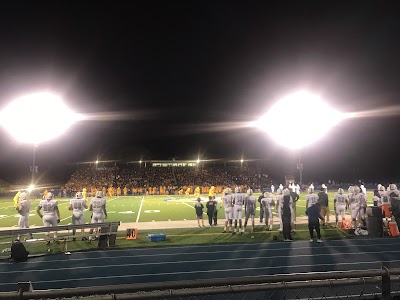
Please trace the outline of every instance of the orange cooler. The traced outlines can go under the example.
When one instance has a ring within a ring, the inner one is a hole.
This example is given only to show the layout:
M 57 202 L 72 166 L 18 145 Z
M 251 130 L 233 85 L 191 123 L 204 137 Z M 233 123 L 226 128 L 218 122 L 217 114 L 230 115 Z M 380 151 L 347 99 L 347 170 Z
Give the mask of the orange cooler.
M 392 221 L 388 223 L 389 235 L 394 237 L 398 237 L 400 235 L 397 223 Z
M 391 206 L 391 204 L 382 204 L 382 214 L 384 218 L 391 218 L 392 214 L 392 213 L 389 209 Z

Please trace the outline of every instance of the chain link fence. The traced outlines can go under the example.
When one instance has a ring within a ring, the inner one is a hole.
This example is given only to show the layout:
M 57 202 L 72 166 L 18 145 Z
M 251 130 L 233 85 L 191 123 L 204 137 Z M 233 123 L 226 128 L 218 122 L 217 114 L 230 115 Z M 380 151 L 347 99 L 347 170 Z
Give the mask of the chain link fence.
M 265 300 L 314 299 L 312 300 L 327 299 L 400 299 L 400 269 L 390 269 L 388 263 L 382 263 L 382 268 L 373 270 L 334 272 L 293 274 L 283 275 L 269 275 L 253 277 L 249 277 L 184 281 L 122 285 L 68 289 L 37 291 L 29 291 L 30 284 L 21 284 L 21 289 L 17 292 L 0 293 L 0 299 L 71 299 L 90 300 L 94 299 L 107 300 L 160 299 L 193 300 Z

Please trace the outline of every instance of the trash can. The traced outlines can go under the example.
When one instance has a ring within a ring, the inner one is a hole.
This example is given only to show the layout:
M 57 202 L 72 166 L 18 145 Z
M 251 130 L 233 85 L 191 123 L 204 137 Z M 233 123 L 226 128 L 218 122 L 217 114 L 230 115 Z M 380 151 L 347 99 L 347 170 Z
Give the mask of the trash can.
M 366 216 L 366 221 L 367 225 L 368 235 L 372 237 L 382 237 L 383 235 L 382 211 L 381 207 L 375 206 L 368 206 L 366 210 L 367 218 Z

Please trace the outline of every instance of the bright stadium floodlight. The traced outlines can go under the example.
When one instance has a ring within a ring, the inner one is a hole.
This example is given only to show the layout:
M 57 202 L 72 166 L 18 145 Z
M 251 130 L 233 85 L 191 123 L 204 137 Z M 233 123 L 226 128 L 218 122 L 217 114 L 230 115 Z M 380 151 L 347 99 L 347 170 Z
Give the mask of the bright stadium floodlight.
M 14 138 L 21 143 L 38 144 L 50 140 L 62 134 L 74 123 L 81 119 L 81 117 L 68 108 L 62 101 L 60 97 L 47 93 L 35 93 L 37 94 L 28 95 L 17 99 L 4 108 L 0 115 L 0 123 L 9 133 Z
M 296 166 L 300 173 L 300 183 L 302 183 L 302 177 L 303 165 L 300 160 L 300 149 L 317 141 L 323 137 L 328 131 L 346 117 L 346 115 L 335 110 L 321 100 L 321 98 L 306 91 L 301 91 L 287 96 L 278 102 L 262 117 L 253 123 L 253 125 L 267 132 L 277 143 L 290 149 L 299 150 L 299 162 Z
M 265 131 L 279 144 L 292 149 L 300 149 L 322 138 L 331 128 L 339 123 L 345 116 L 345 115 L 335 110 L 322 101 L 320 97 L 305 91 L 301 91 L 290 95 L 277 102 L 268 112 L 254 123 L 255 126 Z
M 35 93 L 18 98 L 5 107 L 0 113 L 0 125 L 6 129 L 13 138 L 22 143 L 33 144 L 33 163 L 31 167 L 32 175 L 32 180 L 31 185 L 35 184 L 34 179 L 34 175 L 37 170 L 37 166 L 35 166 L 35 160 L 36 148 L 38 144 L 52 139 L 62 134 L 73 124 L 78 121 L 83 119 L 81 115 L 75 113 L 66 106 L 58 96 L 45 92 L 41 93 Z

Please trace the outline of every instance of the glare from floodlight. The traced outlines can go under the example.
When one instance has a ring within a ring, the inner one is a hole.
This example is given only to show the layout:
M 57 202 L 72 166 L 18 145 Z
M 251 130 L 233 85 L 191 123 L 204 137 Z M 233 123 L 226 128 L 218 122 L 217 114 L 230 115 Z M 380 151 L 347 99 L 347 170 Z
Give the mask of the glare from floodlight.
M 244 161 L 245 160 L 241 159 L 240 162 L 243 163 Z
M 17 140 L 23 143 L 38 144 L 56 137 L 62 134 L 74 123 L 82 119 L 80 115 L 73 112 L 63 103 L 60 97 L 49 93 L 37 93 L 18 98 L 3 109 L 0 115 L 0 124 Z
M 96 160 L 95 163 L 98 164 L 99 162 L 100 161 Z
M 28 186 L 30 187 L 27 188 L 27 190 L 30 194 L 35 188 L 36 187 L 32 184 Z
M 142 160 L 140 160 L 139 162 L 141 165 L 142 161 Z
M 200 159 L 197 159 L 197 164 L 198 164 L 202 161 Z
M 322 101 L 320 97 L 309 93 L 305 91 L 301 91 L 290 95 L 284 98 L 273 106 L 265 115 L 255 122 L 255 126 L 267 132 L 277 143 L 282 145 L 291 149 L 300 149 L 320 139 L 334 126 L 338 124 L 341 120 L 345 118 L 345 115 L 335 110 Z

